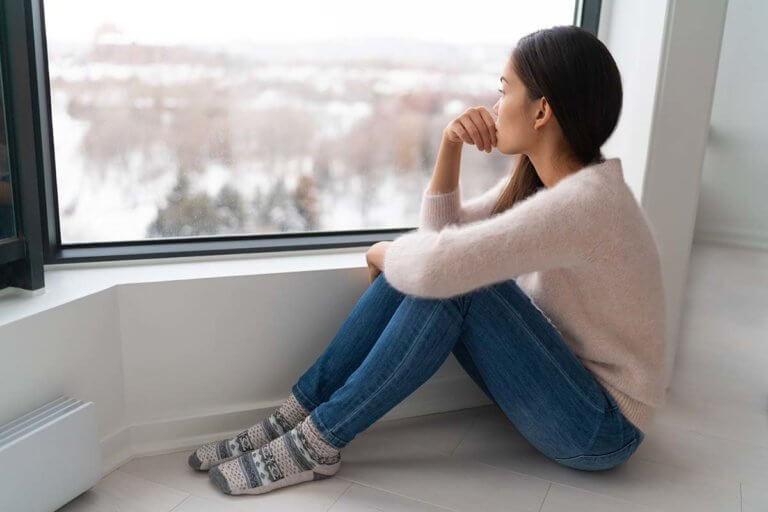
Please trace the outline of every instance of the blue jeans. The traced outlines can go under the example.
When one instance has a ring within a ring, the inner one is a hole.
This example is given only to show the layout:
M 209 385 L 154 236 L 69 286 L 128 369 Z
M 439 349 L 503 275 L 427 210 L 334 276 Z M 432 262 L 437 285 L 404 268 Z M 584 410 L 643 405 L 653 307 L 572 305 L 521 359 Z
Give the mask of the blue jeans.
M 451 352 L 479 387 L 507 416 L 525 439 L 546 456 L 566 466 L 583 470 L 605 470 L 623 463 L 635 452 L 645 435 L 620 413 L 615 400 L 593 377 L 566 344 L 557 330 L 513 279 L 445 299 L 430 299 L 404 294 L 392 287 L 381 272 L 362 295 L 331 342 L 314 363 L 297 381 L 292 390 L 327 441 L 340 449 L 423 384 L 438 370 Z

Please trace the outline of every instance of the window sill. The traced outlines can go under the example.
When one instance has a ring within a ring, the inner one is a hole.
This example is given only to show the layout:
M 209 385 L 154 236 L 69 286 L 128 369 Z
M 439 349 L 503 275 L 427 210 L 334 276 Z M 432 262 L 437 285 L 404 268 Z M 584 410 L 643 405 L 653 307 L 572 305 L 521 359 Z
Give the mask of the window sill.
M 10 288 L 0 291 L 0 327 L 15 321 L 121 284 L 126 284 L 267 274 L 273 274 L 351 268 L 366 268 L 365 256 L 368 246 L 332 249 L 292 251 L 284 251 L 276 253 L 262 253 L 139 260 L 123 260 L 106 262 L 45 265 L 45 288 L 32 291 Z

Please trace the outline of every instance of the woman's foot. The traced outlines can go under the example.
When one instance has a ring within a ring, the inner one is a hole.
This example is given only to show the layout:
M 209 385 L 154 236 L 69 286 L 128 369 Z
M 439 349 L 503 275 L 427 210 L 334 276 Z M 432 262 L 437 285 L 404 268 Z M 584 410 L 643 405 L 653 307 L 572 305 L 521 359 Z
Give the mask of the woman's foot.
M 261 494 L 279 488 L 303 482 L 332 477 L 340 468 L 341 452 L 322 438 L 311 418 L 307 417 L 287 433 L 252 451 L 211 468 L 209 474 L 211 481 L 225 494 Z
M 283 403 L 283 404 L 265 419 L 238 434 L 234 438 L 214 441 L 202 445 L 189 456 L 188 462 L 191 467 L 198 470 L 206 470 L 217 464 L 234 459 L 242 454 L 256 449 L 287 432 L 294 427 L 310 413 L 301 405 L 292 393 Z

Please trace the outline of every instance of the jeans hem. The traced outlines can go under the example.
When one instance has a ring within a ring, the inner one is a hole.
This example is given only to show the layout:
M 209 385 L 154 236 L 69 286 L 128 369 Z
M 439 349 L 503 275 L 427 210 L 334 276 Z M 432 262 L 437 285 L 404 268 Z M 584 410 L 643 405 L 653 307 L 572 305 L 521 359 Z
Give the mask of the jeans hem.
M 315 425 L 317 430 L 328 443 L 339 449 L 343 448 L 348 442 L 341 439 L 332 433 L 325 425 L 315 412 L 314 410 L 310 415 L 310 419 L 312 420 Z

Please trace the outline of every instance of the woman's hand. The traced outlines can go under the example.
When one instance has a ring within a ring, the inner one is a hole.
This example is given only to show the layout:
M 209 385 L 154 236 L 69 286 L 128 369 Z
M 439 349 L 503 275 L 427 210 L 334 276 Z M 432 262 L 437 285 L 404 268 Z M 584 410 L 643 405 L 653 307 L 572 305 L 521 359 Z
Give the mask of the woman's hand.
M 383 269 L 384 255 L 391 241 L 380 241 L 371 246 L 366 253 L 366 261 L 368 265 L 370 284 L 374 280 Z
M 489 110 L 481 106 L 479 107 L 471 107 L 466 110 L 459 116 L 450 122 L 443 132 L 444 136 L 451 142 L 458 143 L 465 142 L 469 144 L 474 144 L 480 150 L 490 153 L 497 144 L 495 120 Z

